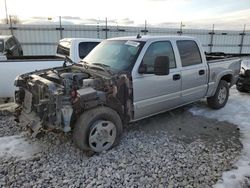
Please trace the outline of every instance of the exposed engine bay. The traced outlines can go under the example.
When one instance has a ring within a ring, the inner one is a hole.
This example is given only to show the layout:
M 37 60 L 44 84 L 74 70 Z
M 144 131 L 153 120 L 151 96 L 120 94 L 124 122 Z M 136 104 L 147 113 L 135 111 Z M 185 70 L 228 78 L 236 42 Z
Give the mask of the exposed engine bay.
M 132 105 L 132 89 L 131 78 L 129 74 L 107 74 L 107 72 L 94 70 L 89 70 L 81 66 L 72 65 L 67 67 L 61 67 L 33 72 L 19 76 L 15 81 L 15 86 L 20 88 L 15 94 L 15 99 L 19 106 L 16 111 L 18 118 L 22 113 L 33 117 L 28 126 L 34 131 L 34 133 L 43 128 L 61 129 L 65 132 L 69 132 L 72 128 L 75 120 L 85 111 L 100 105 L 108 106 L 118 112 L 123 122 L 129 122 L 132 117 L 133 112 Z

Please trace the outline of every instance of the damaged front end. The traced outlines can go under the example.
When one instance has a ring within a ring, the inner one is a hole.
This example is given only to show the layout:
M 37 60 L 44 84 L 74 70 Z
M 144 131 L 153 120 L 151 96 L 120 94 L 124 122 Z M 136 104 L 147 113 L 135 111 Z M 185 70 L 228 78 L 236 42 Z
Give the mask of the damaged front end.
M 73 66 L 61 67 L 32 72 L 19 76 L 15 81 L 15 86 L 20 88 L 15 93 L 15 102 L 20 105 L 15 111 L 20 123 L 26 125 L 31 129 L 34 136 L 42 129 L 58 129 L 67 132 L 71 131 L 76 120 L 84 111 L 102 105 L 108 106 L 118 112 L 124 122 L 128 122 L 132 117 L 132 87 L 130 75 L 126 74 L 113 74 L 108 75 L 107 72 L 88 70 L 82 66 L 71 65 Z

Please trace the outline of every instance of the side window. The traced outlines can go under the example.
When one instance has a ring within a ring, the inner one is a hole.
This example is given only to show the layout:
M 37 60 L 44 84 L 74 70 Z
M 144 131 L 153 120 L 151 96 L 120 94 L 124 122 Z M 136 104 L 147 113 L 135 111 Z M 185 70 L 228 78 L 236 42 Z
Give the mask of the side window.
M 14 39 L 12 38 L 11 37 L 8 41 L 9 45 L 9 49 L 11 49 L 16 45 Z
M 200 51 L 195 41 L 188 40 L 185 40 L 181 41 L 177 41 L 177 46 L 180 54 L 181 62 L 183 67 L 193 65 L 200 64 L 202 63 L 201 54 L 200 56 Z
M 83 42 L 79 44 L 79 57 L 82 59 L 86 57 L 95 46 L 99 44 L 99 42 Z
M 142 63 L 146 65 L 147 65 L 147 72 L 145 73 L 152 74 L 154 73 L 154 63 L 157 56 L 168 56 L 170 65 L 169 64 L 170 68 L 176 68 L 176 64 L 173 49 L 171 43 L 168 41 L 164 41 L 160 42 L 155 42 L 150 45 L 147 50 L 143 58 Z

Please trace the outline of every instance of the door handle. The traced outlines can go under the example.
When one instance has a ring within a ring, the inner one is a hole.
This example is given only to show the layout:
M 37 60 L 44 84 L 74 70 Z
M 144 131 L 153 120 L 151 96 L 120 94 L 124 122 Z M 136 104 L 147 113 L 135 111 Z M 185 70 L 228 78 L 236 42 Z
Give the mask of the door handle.
M 199 75 L 204 75 L 205 74 L 205 70 L 199 70 Z
M 173 80 L 178 80 L 182 77 L 181 76 L 180 74 L 176 74 L 174 75 L 173 76 Z

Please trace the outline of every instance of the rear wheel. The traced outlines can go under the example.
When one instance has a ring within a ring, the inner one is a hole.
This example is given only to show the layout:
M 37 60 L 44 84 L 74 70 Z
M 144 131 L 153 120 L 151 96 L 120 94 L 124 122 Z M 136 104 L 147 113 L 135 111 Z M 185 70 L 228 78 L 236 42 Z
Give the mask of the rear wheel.
M 110 108 L 106 107 L 98 107 L 85 112 L 84 112 L 76 122 L 73 134 L 73 138 L 76 144 L 80 149 L 85 150 L 91 150 L 95 152 L 101 152 L 107 150 L 111 148 L 115 145 L 118 144 L 122 133 L 122 122 L 118 113 Z
M 214 95 L 215 96 L 209 97 L 207 99 L 208 106 L 214 109 L 219 109 L 223 107 L 224 107 L 227 102 L 229 95 L 229 88 L 228 84 L 225 80 L 221 80 L 219 83 L 219 84 Z

